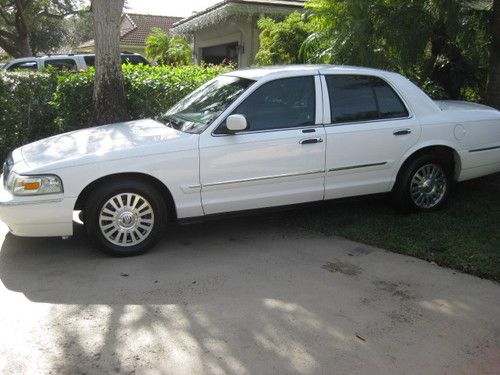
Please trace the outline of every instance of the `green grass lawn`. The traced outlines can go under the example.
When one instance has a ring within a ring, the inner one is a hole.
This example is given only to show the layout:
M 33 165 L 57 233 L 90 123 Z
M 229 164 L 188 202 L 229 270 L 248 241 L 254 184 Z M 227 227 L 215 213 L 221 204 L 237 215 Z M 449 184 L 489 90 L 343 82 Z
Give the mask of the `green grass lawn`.
M 456 185 L 447 205 L 443 210 L 431 213 L 402 214 L 389 205 L 386 198 L 365 198 L 354 200 L 332 201 L 320 206 L 307 208 L 287 213 L 286 217 L 289 224 L 329 235 L 335 235 L 404 254 L 435 262 L 440 265 L 445 266 L 493 280 L 500 281 L 500 173 L 492 176 L 465 182 Z

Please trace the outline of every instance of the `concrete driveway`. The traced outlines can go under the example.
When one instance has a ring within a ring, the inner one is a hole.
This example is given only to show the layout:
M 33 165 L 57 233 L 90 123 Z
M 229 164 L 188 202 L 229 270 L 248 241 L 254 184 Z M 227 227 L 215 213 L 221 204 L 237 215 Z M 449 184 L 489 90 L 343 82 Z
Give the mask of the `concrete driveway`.
M 1 224 L 0 277 L 0 374 L 78 373 L 93 374 L 196 374 L 207 373 L 226 374 L 500 374 L 500 286 L 495 283 L 442 268 L 426 262 L 338 238 L 328 237 L 281 226 L 279 214 L 225 220 L 174 228 L 153 252 L 136 258 L 118 259 L 105 257 L 88 246 L 80 231 L 71 240 L 15 238 Z

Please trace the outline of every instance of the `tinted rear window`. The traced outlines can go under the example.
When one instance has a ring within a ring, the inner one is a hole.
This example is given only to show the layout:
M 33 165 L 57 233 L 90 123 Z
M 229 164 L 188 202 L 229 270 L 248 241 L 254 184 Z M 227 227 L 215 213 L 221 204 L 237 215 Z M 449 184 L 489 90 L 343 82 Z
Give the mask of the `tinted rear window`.
M 330 100 L 332 122 L 351 122 L 404 117 L 408 117 L 408 112 L 401 99 L 387 83 L 378 77 L 349 75 L 331 75 L 324 77 L 326 78 Z

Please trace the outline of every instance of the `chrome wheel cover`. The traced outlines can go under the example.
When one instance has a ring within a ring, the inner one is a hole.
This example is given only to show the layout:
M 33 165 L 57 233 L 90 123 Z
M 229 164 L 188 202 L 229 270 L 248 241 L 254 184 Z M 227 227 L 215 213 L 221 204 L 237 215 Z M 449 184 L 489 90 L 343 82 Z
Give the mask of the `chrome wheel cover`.
M 110 242 L 118 246 L 127 247 L 133 246 L 142 242 L 150 235 L 154 225 L 154 213 L 151 204 L 141 195 L 134 193 L 121 193 L 112 197 L 103 205 L 99 214 L 99 227 L 105 239 Z
M 447 187 L 447 181 L 445 172 L 439 165 L 431 163 L 423 166 L 418 169 L 413 176 L 410 183 L 410 191 L 411 199 L 417 207 L 427 209 L 432 208 L 441 202 L 445 195 Z

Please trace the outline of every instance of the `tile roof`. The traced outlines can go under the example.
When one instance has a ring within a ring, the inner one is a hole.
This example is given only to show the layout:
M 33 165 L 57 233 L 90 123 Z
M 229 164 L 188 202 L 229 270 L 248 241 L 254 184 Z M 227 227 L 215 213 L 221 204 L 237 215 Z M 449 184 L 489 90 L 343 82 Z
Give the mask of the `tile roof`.
M 182 20 L 182 17 L 176 17 L 152 15 L 129 13 L 124 13 L 124 14 L 120 28 L 120 44 L 132 46 L 144 46 L 146 37 L 150 34 L 152 28 L 159 28 L 167 32 L 169 32 L 175 22 Z M 94 47 L 94 40 L 90 40 L 80 45 L 79 48 Z
M 172 28 L 173 24 L 181 20 L 181 17 L 162 16 L 127 13 L 125 15 L 133 25 L 133 27 L 123 30 L 122 31 L 120 39 L 121 44 L 143 46 L 146 38 L 151 32 L 151 28 L 159 28 L 167 32 Z

